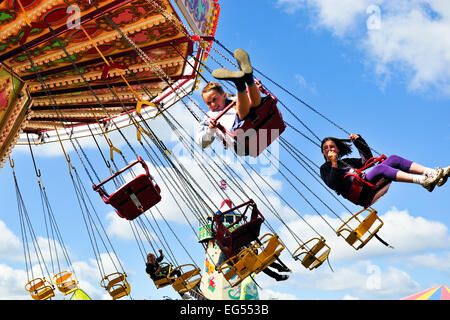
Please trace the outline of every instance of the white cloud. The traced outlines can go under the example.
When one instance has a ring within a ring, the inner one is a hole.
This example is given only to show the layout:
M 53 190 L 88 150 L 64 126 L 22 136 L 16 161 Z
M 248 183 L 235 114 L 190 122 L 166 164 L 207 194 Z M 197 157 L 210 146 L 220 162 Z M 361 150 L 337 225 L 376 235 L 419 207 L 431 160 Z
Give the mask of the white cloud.
M 440 271 L 449 272 L 450 268 L 450 252 L 445 252 L 442 256 L 432 253 L 425 254 L 421 255 L 415 255 L 407 258 L 407 261 L 410 261 L 413 265 L 427 268 Z
M 358 19 L 359 19 L 365 14 L 367 7 L 375 2 L 374 0 L 343 0 L 339 1 L 331 0 L 279 0 L 278 3 L 288 12 L 293 13 L 298 10 L 303 8 L 307 8 L 313 11 L 315 16 L 314 21 L 317 26 L 329 29 L 337 36 L 342 36 L 357 26 Z
M 314 287 L 319 288 L 323 288 L 330 291 L 353 290 L 361 290 L 366 289 L 366 285 L 368 276 L 367 271 L 367 263 L 360 261 L 352 265 L 347 266 L 343 268 L 336 268 L 333 272 L 317 272 L 315 276 L 316 280 L 314 286 Z M 320 277 L 319 273 L 321 273 Z M 310 286 L 312 285 L 310 282 Z
M 30 243 L 27 244 L 28 252 L 27 258 L 31 259 L 31 263 L 35 263 L 43 260 L 48 262 L 57 258 L 62 264 L 65 260 L 64 252 L 63 248 L 59 242 L 52 239 L 45 238 L 38 236 L 36 244 Z M 23 244 L 21 240 L 8 228 L 4 222 L 0 220 L 0 256 L 5 259 L 8 259 L 12 261 L 24 261 Z M 39 257 L 36 256 L 36 250 L 38 251 Z M 27 237 L 32 237 L 28 233 Z M 66 245 L 65 249 L 69 250 Z
M 122 218 L 118 216 L 116 212 L 109 212 L 105 217 L 107 225 L 106 230 L 107 234 L 112 237 L 116 237 L 122 240 L 130 241 L 134 241 L 136 238 L 141 239 L 145 239 L 149 238 L 152 242 L 160 239 L 152 232 L 147 227 L 144 231 L 140 224 L 135 223 Z M 149 213 L 145 213 L 150 217 L 151 217 Z M 131 224 L 134 224 L 133 229 Z
M 263 289 L 259 291 L 259 299 L 264 300 L 297 300 L 296 296 L 292 294 L 279 292 L 269 289 Z
M 293 13 L 298 10 L 303 8 L 305 5 L 305 0 L 278 0 L 278 4 L 282 6 L 285 11 L 292 14 Z
M 300 86 L 304 87 L 308 84 L 307 83 L 305 79 L 302 75 L 298 74 L 296 74 L 295 77 L 297 81 Z
M 123 240 L 133 240 L 134 238 L 132 229 L 129 221 L 119 217 L 116 212 L 109 212 L 105 217 L 107 225 L 106 231 L 109 236 L 114 236 L 119 238 Z
M 355 39 L 359 46 L 364 52 L 370 65 L 373 65 L 375 72 L 386 82 L 395 74 L 407 79 L 409 89 L 415 91 L 436 90 L 439 94 L 450 95 L 450 37 L 446 36 L 450 27 L 450 3 L 445 0 L 422 0 L 418 1 L 404 0 L 395 1 L 379 0 L 347 0 L 343 1 L 325 0 L 278 0 L 279 4 L 293 12 L 299 9 L 306 8 L 313 12 L 312 26 L 326 29 L 341 39 L 347 38 Z
M 359 298 L 351 296 L 352 295 L 347 294 L 345 296 L 344 294 L 343 300 L 359 300 Z
M 388 266 L 382 267 L 372 263 L 370 260 L 361 260 L 347 263 L 335 268 L 333 273 L 327 267 L 323 267 L 310 271 L 303 268 L 298 270 L 296 264 L 288 281 L 276 282 L 271 278 L 263 274 L 258 274 L 256 280 L 262 288 L 260 291 L 260 298 L 265 299 L 298 299 L 295 292 L 308 292 L 309 299 L 313 299 L 326 296 L 331 297 L 341 294 L 344 300 L 369 299 L 382 299 L 393 297 L 395 298 L 404 296 L 416 291 L 420 290 L 420 285 L 407 273 L 402 270 Z
M 402 1 L 405 5 L 401 7 L 393 7 L 386 3 L 382 5 L 385 13 L 382 17 L 382 25 L 380 29 L 368 32 L 367 38 L 363 40 L 363 46 L 375 65 L 376 70 L 379 74 L 388 76 L 396 70 L 402 70 L 409 79 L 409 89 L 414 90 L 424 90 L 435 87 L 440 88 L 443 93 L 450 94 L 450 38 L 445 36 L 450 27 L 449 7 L 445 8 L 442 1 L 424 1 L 418 2 Z M 442 17 L 438 18 L 430 16 L 424 5 L 429 5 L 431 9 Z
M 4 264 L 0 264 L 0 300 L 17 300 L 32 299 L 25 290 L 24 287 L 27 282 L 27 278 L 25 270 L 18 270 Z
M 20 239 L 8 228 L 4 222 L 0 220 L 0 257 L 7 258 L 13 260 L 23 260 L 22 245 Z
M 368 260 L 361 260 L 356 262 L 335 268 L 333 273 L 326 269 L 317 269 L 309 272 L 308 276 L 294 274 L 290 279 L 296 282 L 291 282 L 290 286 L 295 286 L 302 290 L 315 290 L 335 292 L 345 292 L 344 299 L 353 299 L 356 297 L 363 299 L 370 297 L 402 296 L 416 290 L 420 289 L 419 284 L 415 281 L 405 272 L 397 268 L 389 267 L 385 270 Z
M 399 210 L 394 207 L 382 217 L 384 225 L 380 234 L 384 235 L 389 242 L 395 247 L 395 252 L 405 253 L 409 253 L 442 249 L 448 249 L 450 245 L 450 237 L 447 226 L 440 222 L 430 221 L 423 217 L 414 217 L 409 214 L 407 210 Z
M 91 299 L 98 300 L 111 300 L 111 297 L 103 287 L 99 286 L 100 278 L 100 273 L 98 267 L 98 262 L 94 259 L 89 259 L 89 262 L 83 261 L 77 261 L 73 263 L 74 272 L 76 276 L 79 281 L 79 287 L 89 295 Z M 104 271 L 106 275 L 118 272 L 117 267 L 118 267 L 117 262 L 119 261 L 115 255 L 110 253 L 101 253 L 100 256 L 102 266 Z M 112 260 L 114 260 L 115 266 Z
M 304 76 L 300 74 L 296 74 L 294 77 L 301 88 L 309 90 L 311 93 L 316 94 L 317 94 L 317 89 L 315 83 L 310 83 L 306 80 Z

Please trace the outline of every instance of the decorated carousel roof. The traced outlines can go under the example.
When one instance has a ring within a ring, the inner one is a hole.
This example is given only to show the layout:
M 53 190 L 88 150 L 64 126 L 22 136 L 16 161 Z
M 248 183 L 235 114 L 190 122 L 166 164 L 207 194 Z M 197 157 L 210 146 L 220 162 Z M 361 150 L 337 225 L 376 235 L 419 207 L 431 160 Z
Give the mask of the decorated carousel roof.
M 90 124 L 101 123 L 135 110 L 139 101 L 144 102 L 142 108 L 167 107 L 157 104 L 188 80 L 193 83 L 188 90 L 193 91 L 199 67 L 199 62 L 209 49 L 204 42 L 193 41 L 193 34 L 205 37 L 213 35 L 218 17 L 218 5 L 216 0 L 199 0 L 194 6 L 188 0 L 117 0 L 113 1 L 91 0 L 80 1 L 62 0 L 0 0 L 0 60 L 1 64 L 0 83 L 0 127 L 1 139 L 0 156 L 2 161 L 16 142 L 20 132 L 34 134 L 34 141 L 42 142 L 49 131 L 59 128 L 72 128 Z M 181 21 L 179 11 L 188 23 L 190 30 Z

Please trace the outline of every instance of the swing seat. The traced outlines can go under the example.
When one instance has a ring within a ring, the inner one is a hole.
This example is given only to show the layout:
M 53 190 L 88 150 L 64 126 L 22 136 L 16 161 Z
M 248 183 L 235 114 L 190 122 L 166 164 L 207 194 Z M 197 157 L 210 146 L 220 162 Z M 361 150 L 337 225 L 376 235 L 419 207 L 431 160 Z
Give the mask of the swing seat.
M 55 296 L 54 289 L 54 287 L 44 278 L 37 278 L 30 281 L 25 285 L 25 289 L 30 293 L 31 297 L 35 300 L 46 300 Z
M 181 294 L 188 292 L 196 287 L 200 283 L 201 279 L 201 274 L 200 269 L 191 264 L 187 264 L 176 267 L 173 271 L 178 270 L 182 273 L 179 277 L 169 276 L 168 278 L 173 281 L 172 286 L 174 290 Z
M 302 265 L 306 268 L 312 270 L 319 267 L 323 262 L 327 260 L 331 249 L 325 242 L 325 239 L 321 237 L 322 238 L 313 238 L 306 242 L 297 249 L 292 255 L 295 260 L 300 260 Z M 308 249 L 308 244 L 315 243 L 311 249 Z
M 235 256 L 229 259 L 215 268 L 218 272 L 222 273 L 226 281 L 233 287 L 238 285 L 246 278 L 254 272 L 257 268 L 257 253 L 249 248 L 245 248 Z
M 349 193 L 343 197 L 357 205 L 359 205 L 366 209 L 372 205 L 380 198 L 387 193 L 392 181 L 382 177 L 373 185 L 369 185 L 365 180 L 352 174 L 347 174 L 350 176 L 354 176 L 352 182 Z
M 250 108 L 249 113 L 244 119 L 243 124 L 233 132 L 228 131 L 218 122 L 220 118 L 234 106 L 235 102 L 230 103 L 216 118 L 211 120 L 222 133 L 230 137 L 233 145 L 233 149 L 237 155 L 244 156 L 258 157 L 265 149 L 283 133 L 286 127 L 281 114 L 277 106 L 277 100 L 273 95 L 269 94 L 261 98 L 261 103 L 257 106 Z M 227 139 L 223 139 L 223 143 L 226 148 L 230 142 Z M 266 90 L 264 93 L 268 93 Z
M 131 289 L 129 284 L 125 277 L 127 277 L 125 273 L 116 272 L 106 276 L 101 280 L 100 285 L 107 290 L 111 297 L 115 300 L 119 299 L 130 294 Z
M 374 184 L 370 183 L 364 179 L 363 175 L 363 171 L 379 162 L 380 164 L 387 158 L 384 154 L 379 157 L 373 157 L 366 161 L 365 165 L 361 168 L 356 170 L 356 173 L 350 173 L 344 176 L 344 178 L 351 177 L 352 181 L 348 194 L 343 195 L 346 199 L 357 205 L 364 207 L 365 209 L 372 205 L 387 192 L 389 188 L 392 181 L 383 177 L 382 177 Z
M 257 208 L 257 207 L 253 200 L 249 200 L 249 201 L 222 213 L 214 215 L 213 222 L 211 226 L 213 236 L 223 252 L 230 258 L 240 252 L 242 248 L 247 246 L 252 242 L 258 239 L 261 226 L 264 220 L 264 218 Z M 225 226 L 223 216 L 227 215 L 228 213 L 236 211 L 245 206 L 245 210 L 243 214 L 231 224 Z M 251 214 L 249 222 L 246 219 L 246 215 L 251 206 Z
M 277 234 L 273 234 L 267 233 L 251 246 L 242 250 L 238 255 L 229 259 L 217 267 L 218 271 L 224 273 L 224 277 L 230 284 L 233 287 L 241 283 L 242 281 L 253 273 L 257 274 L 272 264 L 286 247 L 281 242 Z
M 167 276 L 155 279 L 155 280 L 152 279 L 157 289 L 165 287 L 172 284 L 175 280 L 169 276 L 172 271 L 172 265 L 164 262 L 160 264 L 161 269 L 161 273 L 163 273 L 167 275 Z
M 213 239 L 211 226 L 212 222 L 212 217 L 207 217 L 206 220 L 199 221 L 199 242 L 206 242 Z M 230 212 L 220 216 L 221 221 L 226 227 L 234 223 L 238 219 L 239 215 L 237 215 L 233 212 Z M 220 209 L 226 204 L 227 204 L 229 208 L 232 208 L 232 204 L 229 199 L 225 199 L 221 204 Z M 239 227 L 239 224 L 235 224 L 233 229 Z M 220 210 L 215 213 L 220 215 L 221 211 Z
M 53 284 L 55 284 L 58 290 L 64 294 L 65 295 L 71 293 L 79 288 L 78 286 L 78 282 L 74 277 L 72 273 L 67 271 L 63 271 L 59 273 L 54 275 L 52 279 Z
M 257 256 L 258 263 L 257 268 L 255 271 L 258 272 L 262 271 L 274 262 L 285 248 L 285 247 L 281 242 L 277 234 L 273 234 L 267 233 L 260 238 L 257 242 L 253 244 L 253 250 L 262 250 Z
M 251 108 L 241 127 L 235 130 L 234 137 L 235 142 L 234 147 L 236 154 L 246 156 L 257 157 L 261 153 L 275 140 L 283 133 L 286 127 L 281 114 L 277 106 L 277 99 L 271 95 L 269 95 L 262 98 L 261 103 L 259 106 Z
M 373 238 L 383 225 L 383 221 L 378 217 L 376 210 L 372 209 L 364 209 L 355 214 L 342 225 L 337 231 L 337 235 L 344 237 L 347 243 L 351 245 L 354 249 L 359 250 L 367 244 L 369 240 Z M 353 229 L 348 226 L 350 222 L 359 224 Z M 369 212 L 365 218 L 360 217 L 365 212 Z M 346 238 L 343 233 L 347 234 Z
M 116 212 L 119 216 L 128 220 L 132 220 L 136 218 L 147 210 L 161 201 L 160 188 L 153 180 L 146 164 L 140 156 L 138 159 L 99 184 L 93 186 L 93 189 L 99 193 L 106 204 L 110 204 L 115 208 Z M 138 175 L 132 180 L 121 187 L 111 195 L 107 194 L 105 190 L 102 187 L 105 183 L 116 177 L 120 174 L 129 169 L 137 163 L 141 164 L 145 170 L 145 174 Z

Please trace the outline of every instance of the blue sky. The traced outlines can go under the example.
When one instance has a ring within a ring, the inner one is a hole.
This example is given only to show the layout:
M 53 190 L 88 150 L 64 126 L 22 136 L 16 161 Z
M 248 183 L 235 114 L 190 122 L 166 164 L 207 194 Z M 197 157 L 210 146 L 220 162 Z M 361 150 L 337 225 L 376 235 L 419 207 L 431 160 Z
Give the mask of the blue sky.
M 449 165 L 450 125 L 450 38 L 443 31 L 450 26 L 450 5 L 445 1 L 398 1 L 394 4 L 383 0 L 341 1 L 337 7 L 333 1 L 265 0 L 255 1 L 222 1 L 216 38 L 232 51 L 239 47 L 248 51 L 256 68 L 349 132 L 361 134 L 376 151 L 387 155 L 396 154 L 430 167 Z M 374 205 L 385 224 L 379 234 L 395 248 L 390 250 L 373 239 L 363 250 L 355 251 L 339 238 L 275 170 L 260 160 L 254 166 L 297 211 L 326 238 L 332 249 L 330 259 L 333 273 L 326 264 L 314 271 L 306 270 L 286 252 L 281 256 L 293 271 L 288 281 L 276 282 L 262 274 L 258 276 L 261 298 L 272 299 L 397 299 L 439 284 L 450 284 L 449 185 L 429 193 L 419 185 L 394 183 L 386 196 Z M 84 290 L 97 299 L 108 298 L 95 277 L 96 265 L 74 193 L 65 160 L 57 143 L 33 148 L 37 163 L 62 235 Z M 0 226 L 0 299 L 28 299 L 23 287 L 26 280 L 12 172 L 7 163 L 0 171 L 0 190 L 4 198 Z M 133 299 L 160 299 L 164 296 L 177 297 L 170 288 L 157 290 L 145 274 L 143 260 L 126 224 L 92 192 L 92 198 L 106 229 L 129 276 Z M 203 267 L 204 252 L 178 210 L 174 199 L 166 199 L 158 207 L 184 242 L 181 246 L 169 230 L 165 228 L 178 263 L 194 263 Z M 37 234 L 46 239 L 37 181 L 28 148 L 18 147 L 12 152 L 22 193 Z M 256 74 L 268 88 L 320 137 L 331 136 L 346 137 L 343 132 Z M 209 182 L 186 154 L 182 152 L 176 138 L 168 127 L 160 119 L 149 121 L 157 134 L 195 174 L 200 184 L 208 190 Z M 293 170 L 297 176 L 340 215 L 348 214 L 308 173 L 280 149 L 280 161 Z M 301 219 L 293 214 L 286 203 L 279 201 L 273 190 L 261 183 L 263 190 L 288 224 L 303 240 L 311 236 L 311 228 Z M 324 161 L 317 147 L 288 128 L 283 136 L 319 166 Z M 92 141 L 80 140 L 101 177 L 107 177 L 108 173 Z M 298 187 L 333 227 L 339 226 L 340 220 L 329 211 L 325 210 L 301 184 L 297 183 Z M 169 110 L 178 119 L 190 119 L 182 123 L 190 134 L 195 130 L 194 120 L 181 103 Z M 294 250 L 295 245 L 273 215 L 267 212 L 266 218 Z M 66 144 L 72 160 L 89 190 L 90 182 L 72 149 Z M 111 134 L 112 141 L 125 152 L 129 161 L 134 157 L 118 134 Z M 145 156 L 134 140 L 135 130 L 125 129 L 131 142 Z M 295 119 L 281 108 L 286 121 L 296 125 Z M 235 160 L 231 166 L 245 177 Z M 207 65 L 213 69 L 219 67 L 210 59 Z M 359 209 L 345 201 L 353 212 Z M 220 204 L 220 195 L 211 195 Z M 199 96 L 196 92 L 191 99 L 198 101 Z M 219 54 L 213 50 L 213 56 L 220 60 Z M 379 11 L 368 10 L 374 4 Z M 116 158 L 119 166 L 124 166 L 120 158 Z M 216 143 L 215 149 L 220 151 L 220 144 Z M 109 152 L 103 142 L 104 153 Z M 297 122 L 297 128 L 306 132 Z M 158 218 L 162 228 L 165 222 Z M 217 45 L 217 51 L 224 53 Z

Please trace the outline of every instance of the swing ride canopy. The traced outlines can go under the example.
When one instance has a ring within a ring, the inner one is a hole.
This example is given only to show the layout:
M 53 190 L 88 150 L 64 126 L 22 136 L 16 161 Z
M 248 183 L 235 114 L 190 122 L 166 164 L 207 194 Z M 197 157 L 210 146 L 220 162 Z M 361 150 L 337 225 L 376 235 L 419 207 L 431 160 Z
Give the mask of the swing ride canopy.
M 127 115 L 138 109 L 146 119 L 151 118 L 194 90 L 201 60 L 207 58 L 211 41 L 202 40 L 214 35 L 220 8 L 214 0 L 203 0 L 194 7 L 189 1 L 149 0 L 76 1 L 66 0 L 9 0 L 0 3 L 0 160 L 7 158 L 14 145 L 28 142 L 21 133 L 28 133 L 33 143 L 43 143 L 57 140 L 56 128 L 61 139 L 89 135 L 90 129 L 99 134 L 98 126 L 108 129 L 131 124 Z M 181 12 L 192 31 L 186 30 L 186 25 L 175 22 L 181 19 L 175 7 Z
M 433 287 L 415 294 L 403 298 L 400 300 L 450 300 L 450 289 L 448 286 L 444 285 L 438 285 L 440 286 Z

